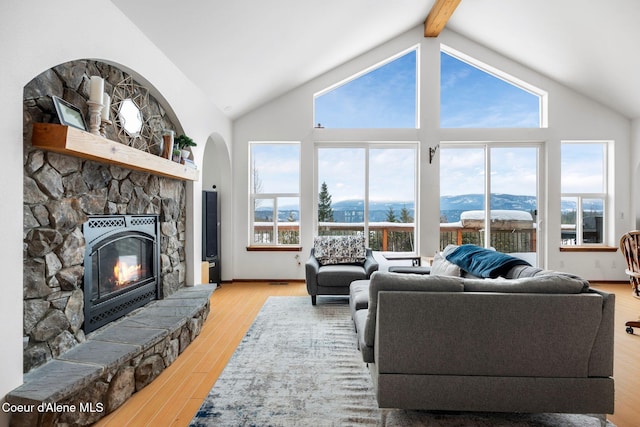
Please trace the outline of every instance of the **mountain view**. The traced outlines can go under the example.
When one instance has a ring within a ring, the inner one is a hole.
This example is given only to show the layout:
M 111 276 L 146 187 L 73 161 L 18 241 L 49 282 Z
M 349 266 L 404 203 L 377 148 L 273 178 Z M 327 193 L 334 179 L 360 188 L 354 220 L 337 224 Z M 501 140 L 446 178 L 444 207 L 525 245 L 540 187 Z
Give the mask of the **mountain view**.
M 440 222 L 445 223 L 456 222 L 460 220 L 460 214 L 465 211 L 483 209 L 484 198 L 483 194 L 467 194 L 469 195 L 446 196 L 440 196 Z M 529 196 L 493 193 L 492 198 L 492 210 L 519 210 L 529 212 L 536 211 L 536 196 Z M 389 208 L 393 209 L 394 216 L 399 219 L 401 210 L 406 207 L 411 217 L 415 217 L 414 202 L 407 202 L 395 201 L 393 202 L 370 202 L 369 213 L 371 222 L 383 222 L 388 218 Z M 335 222 L 363 222 L 364 200 L 344 200 L 332 204 Z M 299 214 L 297 206 L 280 207 L 279 221 L 299 221 Z M 259 208 L 256 212 L 256 220 L 270 221 L 271 210 Z M 574 203 L 562 200 L 562 212 L 575 211 L 576 207 Z M 602 205 L 596 202 L 584 205 L 585 210 L 602 211 Z
M 473 210 L 482 210 L 484 206 L 484 195 L 480 194 L 467 194 L 469 195 L 443 196 L 440 197 L 440 223 L 450 223 L 459 221 L 462 212 Z M 529 212 L 535 211 L 537 208 L 536 196 L 528 196 L 493 193 L 491 200 L 491 206 L 493 210 L 519 210 Z

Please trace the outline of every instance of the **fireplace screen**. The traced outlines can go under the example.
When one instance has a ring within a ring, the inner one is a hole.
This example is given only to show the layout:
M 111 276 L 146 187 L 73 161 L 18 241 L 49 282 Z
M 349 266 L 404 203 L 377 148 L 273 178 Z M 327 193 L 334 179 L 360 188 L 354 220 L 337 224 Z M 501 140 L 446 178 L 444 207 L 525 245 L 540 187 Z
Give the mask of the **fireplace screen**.
M 107 216 L 91 217 L 83 228 L 86 243 L 84 288 L 85 300 L 85 333 L 90 332 L 120 317 L 152 300 L 160 298 L 159 277 L 159 226 L 158 217 L 154 215 L 139 216 L 129 215 L 127 216 Z

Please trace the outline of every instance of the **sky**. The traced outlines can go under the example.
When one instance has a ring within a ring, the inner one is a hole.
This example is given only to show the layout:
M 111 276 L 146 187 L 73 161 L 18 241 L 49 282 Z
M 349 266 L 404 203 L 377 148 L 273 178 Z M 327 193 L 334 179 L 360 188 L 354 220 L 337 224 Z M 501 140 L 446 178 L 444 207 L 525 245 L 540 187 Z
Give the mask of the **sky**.
M 416 110 L 417 92 L 416 67 L 417 51 L 414 50 L 386 64 L 340 86 L 316 98 L 315 103 L 315 123 L 327 128 L 416 128 Z
M 489 151 L 491 170 L 490 181 L 492 193 L 533 196 L 537 196 L 537 149 L 532 146 L 524 146 L 520 147 L 491 147 Z M 440 186 L 440 196 L 452 196 L 470 194 L 483 194 L 485 183 L 485 149 L 481 147 L 440 147 L 440 155 L 441 170 L 447 173 L 441 173 Z
M 441 127 L 446 128 L 538 128 L 540 123 L 540 116 L 539 112 L 540 98 L 536 95 L 524 90 L 441 51 Z
M 380 147 L 373 145 L 368 149 L 369 169 L 369 199 L 373 201 L 413 201 L 415 197 L 416 144 L 400 148 Z M 319 147 L 318 152 L 318 186 L 326 182 L 333 202 L 365 198 L 366 148 L 327 148 Z
M 353 80 L 345 82 L 317 97 L 315 102 L 315 122 L 327 128 L 416 128 L 417 78 L 417 51 L 411 51 Z M 540 97 L 452 56 L 441 52 L 441 127 L 474 128 L 537 128 L 540 122 Z M 413 201 L 415 191 L 415 148 L 373 149 L 369 152 L 369 167 L 377 173 L 369 175 L 370 200 L 383 201 Z M 323 181 L 327 183 L 333 202 L 349 199 L 363 199 L 365 183 L 365 149 L 320 147 L 318 157 L 318 187 Z M 537 156 L 535 147 L 495 148 L 490 149 L 492 192 L 519 195 L 536 195 Z M 456 149 L 442 146 L 437 157 L 441 163 L 441 170 L 447 170 L 441 177 L 441 195 L 481 194 L 484 190 L 484 150 L 475 148 Z M 256 151 L 265 192 L 298 192 L 299 181 L 296 177 L 300 166 L 299 150 L 285 145 L 274 147 L 265 146 Z M 593 171 L 593 165 L 583 162 L 592 152 L 570 149 L 566 153 L 572 160 L 563 163 L 563 171 L 570 173 L 572 183 L 587 185 L 591 179 L 584 171 Z

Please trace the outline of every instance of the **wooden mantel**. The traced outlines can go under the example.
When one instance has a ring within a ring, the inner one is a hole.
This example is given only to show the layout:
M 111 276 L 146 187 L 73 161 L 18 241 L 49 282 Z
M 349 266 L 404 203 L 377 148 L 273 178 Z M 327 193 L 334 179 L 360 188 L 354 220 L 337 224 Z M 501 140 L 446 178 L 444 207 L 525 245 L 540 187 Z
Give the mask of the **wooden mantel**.
M 199 176 L 198 170 L 172 161 L 84 131 L 71 127 L 57 124 L 41 123 L 33 123 L 32 145 L 38 148 L 64 154 L 116 165 L 123 167 L 181 180 L 197 181 Z

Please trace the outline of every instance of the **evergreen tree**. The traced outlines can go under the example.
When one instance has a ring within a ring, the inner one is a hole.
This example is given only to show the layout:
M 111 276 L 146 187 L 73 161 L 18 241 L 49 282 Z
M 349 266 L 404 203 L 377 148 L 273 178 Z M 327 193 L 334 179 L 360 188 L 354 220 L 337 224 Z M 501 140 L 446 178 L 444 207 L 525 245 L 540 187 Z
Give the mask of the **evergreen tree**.
M 414 219 L 415 218 L 411 217 L 409 211 L 406 207 L 406 204 L 402 209 L 400 215 L 400 222 L 405 223 L 412 223 Z
M 333 211 L 331 204 L 331 196 L 328 191 L 328 187 L 325 181 L 321 186 L 321 190 L 319 194 L 318 213 L 318 222 L 334 222 Z
M 390 206 L 388 211 L 387 212 L 387 216 L 385 220 L 387 222 L 398 222 L 398 220 L 394 212 L 393 207 Z

